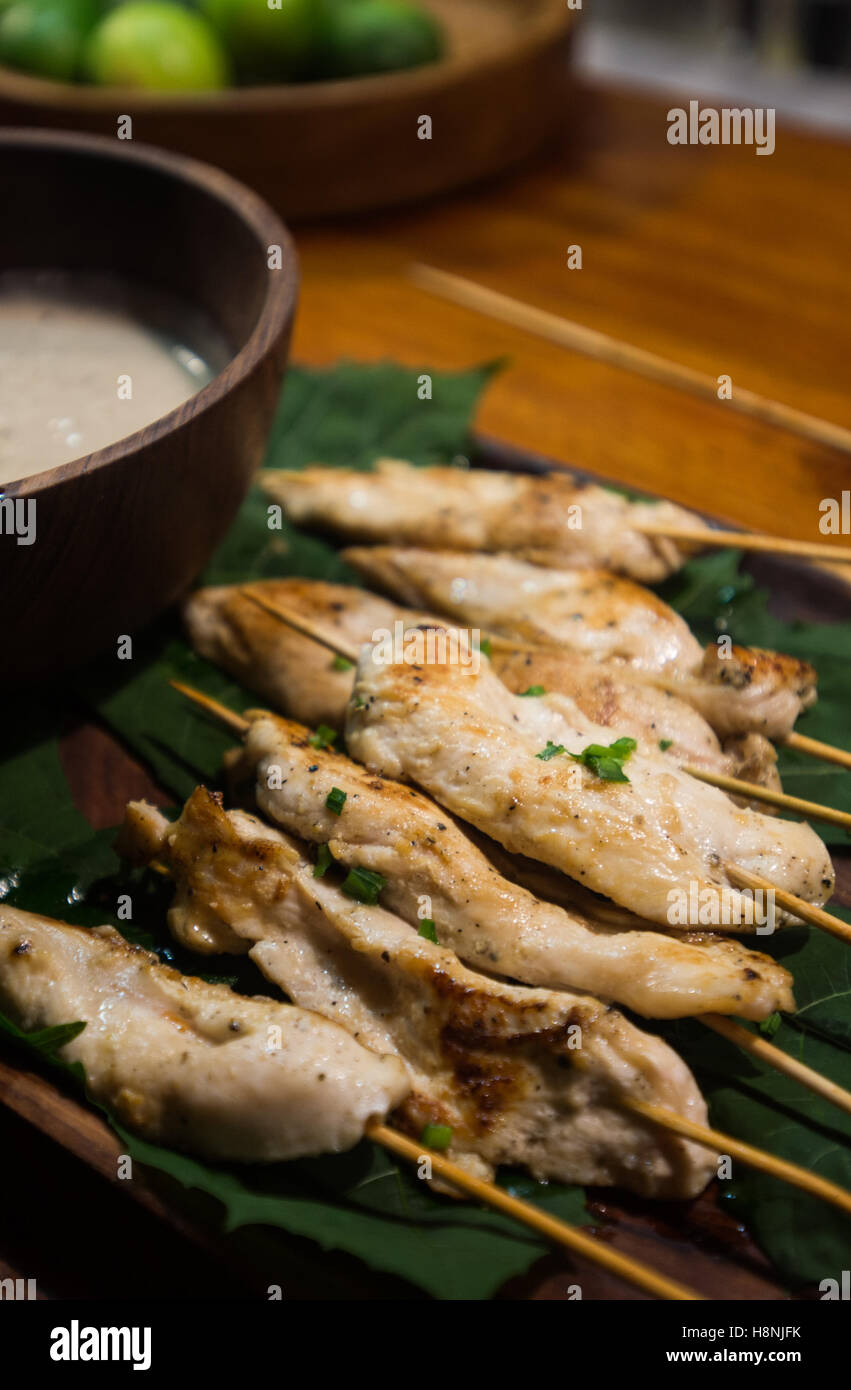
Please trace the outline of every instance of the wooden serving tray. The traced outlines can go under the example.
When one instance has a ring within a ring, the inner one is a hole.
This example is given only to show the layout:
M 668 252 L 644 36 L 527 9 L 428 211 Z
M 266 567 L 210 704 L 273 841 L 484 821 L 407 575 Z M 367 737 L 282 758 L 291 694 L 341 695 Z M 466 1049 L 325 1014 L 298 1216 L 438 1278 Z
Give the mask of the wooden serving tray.
M 569 83 L 568 52 L 578 14 L 563 0 L 425 0 L 449 33 L 449 52 L 446 60 L 406 72 L 332 82 L 240 88 L 216 94 L 168 95 L 59 83 L 0 68 L 0 124 L 81 130 L 115 136 L 119 115 L 133 116 L 133 138 L 184 153 L 217 165 L 246 182 L 289 219 L 323 216 L 416 200 L 492 175 L 522 160 L 554 131 L 565 111 Z M 423 114 L 432 117 L 433 139 L 419 140 L 416 125 Z
M 280 1285 L 285 1299 L 418 1299 L 426 1296 L 399 1278 L 368 1271 L 350 1255 L 321 1253 L 312 1243 L 269 1228 L 244 1228 L 229 1234 L 221 1233 L 218 1205 L 157 1173 L 137 1168 L 132 1183 L 116 1178 L 120 1142 L 103 1119 L 45 1073 L 37 1073 L 7 1053 L 0 1066 L 0 1152 L 20 1154 L 21 1173 L 7 1173 L 6 1193 L 16 1190 L 24 1207 L 27 1184 L 32 1184 L 36 1207 L 56 1181 L 57 1166 L 74 1158 L 92 1174 L 86 1214 L 87 1292 L 94 1297 L 130 1296 L 151 1265 L 146 1297 L 153 1286 L 168 1298 L 199 1297 L 198 1278 L 206 1277 L 219 1296 L 265 1297 L 270 1284 Z M 712 1187 L 693 1203 L 654 1203 L 606 1189 L 590 1190 L 588 1198 L 597 1233 L 616 1248 L 717 1300 L 780 1300 L 790 1296 L 768 1262 L 740 1226 L 718 1204 Z M 144 797 L 164 805 L 173 800 L 111 734 L 98 725 L 70 717 L 59 748 L 75 802 L 95 830 L 119 823 L 128 799 Z M 851 618 L 851 594 L 836 576 L 795 561 L 760 557 L 750 567 L 758 582 L 771 592 L 771 607 L 783 619 L 827 622 Z M 567 1300 L 569 1285 L 580 1282 L 584 1299 L 641 1299 L 646 1296 L 586 1262 L 555 1251 L 499 1292 L 503 1300 Z M 480 437 L 473 462 L 491 468 L 538 472 L 560 466 Z M 50 1256 L 59 1237 L 52 1228 L 45 1233 L 47 1273 L 46 1296 L 79 1297 L 81 1272 L 61 1265 L 50 1280 Z M 9 1252 L 0 1229 L 0 1275 L 27 1277 L 31 1226 Z M 833 850 L 838 882 L 834 902 L 851 908 L 851 851 Z M 148 1250 L 138 1248 L 138 1215 L 108 1191 L 110 1184 L 142 1209 Z M 41 1136 L 32 1147 L 21 1142 L 21 1121 Z M 162 1249 L 169 1250 L 171 1283 L 163 1290 Z M 125 1282 L 119 1271 L 123 1259 L 129 1260 Z M 577 476 L 608 482 L 576 469 Z

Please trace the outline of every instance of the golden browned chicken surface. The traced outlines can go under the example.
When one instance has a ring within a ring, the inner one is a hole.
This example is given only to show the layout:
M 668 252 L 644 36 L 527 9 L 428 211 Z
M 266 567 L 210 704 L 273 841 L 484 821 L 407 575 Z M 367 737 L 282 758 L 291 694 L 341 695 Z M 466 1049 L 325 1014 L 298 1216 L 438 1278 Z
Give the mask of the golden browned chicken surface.
M 751 734 L 728 740 L 723 749 L 715 732 L 691 704 L 646 682 L 629 669 L 549 647 L 536 650 L 493 650 L 491 666 L 515 694 L 538 686 L 570 696 L 590 720 L 618 734 L 630 733 L 665 746 L 671 761 L 779 788 L 775 749 L 763 735 Z M 269 701 L 274 709 L 313 726 L 323 723 L 341 730 L 354 674 L 346 662 L 257 605 L 239 585 L 200 589 L 186 603 L 183 614 L 194 648 Z M 354 652 L 399 622 L 407 627 L 446 622 L 423 612 L 393 604 L 353 586 L 291 578 L 251 584 L 250 593 L 301 620 L 307 619 L 322 633 Z
M 416 665 L 378 661 L 372 649 L 363 649 L 345 731 L 350 752 L 373 771 L 419 784 L 444 806 L 510 850 L 551 865 L 620 904 L 661 925 L 715 926 L 723 930 L 747 930 L 747 904 L 726 873 L 729 862 L 750 870 L 810 902 L 823 903 L 833 890 L 833 870 L 825 845 L 807 824 L 784 821 L 735 806 L 726 796 L 674 767 L 659 750 L 639 745 L 630 753 L 621 780 L 600 775 L 587 751 L 608 746 L 608 732 L 588 722 L 564 695 L 525 699 L 510 694 L 484 661 L 478 667 L 448 660 Z M 683 903 L 699 900 L 708 910 L 696 921 L 679 913 Z
M 547 568 L 507 555 L 491 556 L 386 546 L 348 549 L 344 556 L 369 582 L 408 604 L 425 606 L 464 625 L 476 625 L 507 637 L 564 649 L 622 673 L 627 669 L 637 678 L 692 705 L 722 739 L 754 731 L 774 740 L 789 734 L 798 716 L 816 700 L 816 673 L 807 662 L 782 654 L 712 643 L 704 650 L 682 617 L 648 589 L 604 571 Z
M 223 986 L 186 976 L 160 963 L 156 956 L 127 942 L 111 927 L 85 929 L 0 905 L 0 1009 L 26 1032 L 83 1020 L 86 1028 L 59 1050 L 63 1061 L 83 1064 L 89 1092 L 143 1137 L 206 1156 L 245 1161 L 270 1161 L 348 1149 L 359 1141 L 370 1118 L 383 1117 L 404 1099 L 410 1085 L 399 1059 L 369 1051 L 335 1023 L 301 1009 L 264 998 L 246 998 Z
M 325 872 L 320 878 L 294 842 L 243 812 L 225 813 L 210 794 L 199 787 L 174 826 L 150 806 L 131 805 L 125 839 L 137 825 L 140 844 L 169 865 L 177 886 L 169 920 L 183 940 L 195 913 L 214 914 L 251 944 L 250 957 L 299 1004 L 341 1024 L 359 1041 L 378 1052 L 396 1053 L 409 1073 L 412 1090 L 394 1117 L 417 1136 L 426 1123 L 447 1125 L 452 1132 L 449 1154 L 472 1170 L 488 1176 L 499 1164 L 522 1164 L 537 1177 L 598 1184 L 617 1183 L 650 1196 L 687 1196 L 702 1190 L 715 1169 L 713 1155 L 649 1124 L 621 1105 L 622 1097 L 639 1097 L 705 1123 L 705 1104 L 686 1066 L 664 1042 L 637 1029 L 614 1010 L 583 994 L 517 987 L 469 970 L 448 950 L 428 939 L 381 905 L 353 898 Z
M 640 528 L 648 516 L 671 525 L 700 525 L 697 517 L 670 502 L 649 505 L 630 501 L 618 492 L 596 485 L 581 483 L 564 471 L 542 476 L 453 467 L 417 467 L 402 461 L 381 459 L 370 473 L 317 466 L 297 472 L 270 471 L 260 475 L 265 492 L 283 507 L 292 522 L 321 528 L 353 540 L 541 556 L 554 565 L 603 566 L 648 583 L 663 579 L 682 566 L 687 553 L 672 540 L 646 535 Z
M 416 924 L 426 903 L 439 941 L 472 966 L 537 985 L 583 989 L 626 1005 L 647 1017 L 671 1017 L 714 1012 L 757 1018 L 794 1007 L 789 973 L 769 957 L 731 940 L 705 933 L 695 942 L 653 928 L 651 924 L 623 911 L 613 925 L 602 914 L 600 901 L 587 894 L 581 908 L 574 902 L 568 910 L 552 901 L 553 884 L 536 896 L 508 878 L 516 864 L 500 872 L 460 825 L 434 802 L 411 787 L 374 775 L 344 755 L 316 747 L 306 727 L 265 714 L 253 716 L 243 747 L 231 756 L 231 771 L 235 785 L 245 784 L 266 819 L 312 844 L 327 844 L 338 863 L 380 872 L 386 881 L 381 901 L 411 924 Z M 230 949 L 195 913 L 191 925 L 196 949 L 198 935 L 206 935 L 210 950 Z M 339 815 L 334 808 L 342 791 L 345 798 Z M 571 886 L 563 875 L 550 875 L 560 883 Z

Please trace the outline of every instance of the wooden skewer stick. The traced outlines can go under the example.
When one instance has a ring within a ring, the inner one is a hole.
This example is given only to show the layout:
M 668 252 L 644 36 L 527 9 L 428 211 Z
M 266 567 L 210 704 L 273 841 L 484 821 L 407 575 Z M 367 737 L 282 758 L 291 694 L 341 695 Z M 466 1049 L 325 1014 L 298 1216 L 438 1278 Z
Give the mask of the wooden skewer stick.
M 684 765 L 683 771 L 700 781 L 737 796 L 766 803 L 799 815 L 807 819 L 814 819 L 851 830 L 851 814 L 797 797 L 735 778 Z
M 242 736 L 247 732 L 250 725 L 248 720 L 230 709 L 222 703 L 207 695 L 177 680 L 170 680 L 169 684 L 192 702 L 208 711 L 223 725 Z
M 310 619 L 281 607 L 253 588 L 243 587 L 240 591 L 241 596 L 250 601 L 267 613 L 307 638 L 316 642 L 337 655 L 356 663 L 360 654 L 359 648 L 346 642 L 344 638 L 336 634 L 332 635 Z M 540 645 L 516 641 L 486 632 L 481 635 L 490 642 L 493 650 L 537 652 L 541 650 Z M 451 618 L 441 620 L 443 626 L 455 627 L 459 626 L 471 631 L 467 624 L 458 624 Z M 412 630 L 420 625 L 412 623 Z
M 700 1018 L 706 1025 L 735 1042 L 784 1074 L 791 1076 L 816 1093 L 830 1100 L 846 1112 L 851 1114 L 851 1095 L 813 1070 L 789 1058 L 786 1054 L 729 1020 L 718 1015 L 707 1015 Z M 774 890 L 776 901 L 800 917 L 826 929 L 842 939 L 851 941 L 851 927 L 827 913 L 780 889 L 775 890 L 770 882 L 733 865 L 726 865 L 728 876 L 735 882 L 737 878 L 743 886 Z M 191 701 L 243 736 L 250 726 L 249 722 L 212 698 L 179 682 L 171 681 L 171 685 Z
M 713 377 L 549 312 L 534 307 L 466 279 L 423 264 L 413 264 L 410 269 L 411 278 L 420 288 L 439 297 L 555 343 L 564 348 L 677 389 L 684 389 L 714 404 L 718 403 L 718 382 Z M 845 428 L 772 400 L 737 385 L 731 397 L 724 406 L 773 426 L 786 429 L 829 447 L 851 453 L 851 430 Z
M 764 877 L 729 862 L 725 867 L 727 875 L 738 886 L 773 892 L 776 903 L 799 919 L 828 932 L 844 942 L 851 944 L 851 926 L 822 908 L 809 903 L 784 889 L 777 887 Z
M 811 1068 L 791 1057 L 759 1035 L 755 1034 L 729 1018 L 714 1014 L 700 1015 L 700 1022 L 764 1063 L 799 1083 L 848 1114 L 851 1114 L 851 1093 Z
M 718 1153 L 730 1155 L 750 1167 L 787 1182 L 800 1189 L 821 1198 L 846 1213 L 851 1214 L 851 1192 L 798 1166 L 719 1131 L 695 1123 L 663 1108 L 634 1098 L 621 1099 L 625 1107 L 670 1131 L 707 1147 Z
M 737 548 L 745 551 L 775 553 L 808 559 L 823 560 L 840 563 L 851 563 L 851 547 L 783 538 L 762 534 L 698 527 L 687 527 L 655 521 L 650 518 L 634 523 L 634 529 L 646 535 L 667 538 L 687 544 L 694 544 L 706 547 Z
M 493 1184 L 473 1176 L 439 1153 L 425 1148 L 401 1133 L 378 1122 L 371 1122 L 366 1129 L 367 1136 L 398 1155 L 418 1165 L 426 1154 L 430 1160 L 433 1172 L 470 1196 L 519 1221 L 549 1239 L 588 1259 L 656 1297 L 671 1300 L 701 1300 L 703 1296 L 655 1271 L 641 1263 L 606 1246 L 581 1230 L 556 1219 L 532 1204 L 517 1198 Z
M 851 752 L 845 750 L 793 731 L 782 740 L 784 746 L 806 754 L 851 769 Z
M 331 635 L 311 620 L 279 606 L 252 588 L 244 587 L 240 589 L 240 595 L 297 632 L 346 660 L 356 663 L 360 655 L 359 648 L 352 644 L 347 643 L 343 637 L 336 634 Z

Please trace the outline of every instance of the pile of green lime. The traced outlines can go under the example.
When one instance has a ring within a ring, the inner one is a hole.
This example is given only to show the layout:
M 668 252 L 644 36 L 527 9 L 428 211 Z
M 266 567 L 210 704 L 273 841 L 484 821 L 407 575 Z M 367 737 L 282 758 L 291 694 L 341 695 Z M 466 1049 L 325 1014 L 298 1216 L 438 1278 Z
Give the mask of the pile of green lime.
M 435 61 L 444 53 L 444 33 L 433 15 L 414 0 L 0 0 L 0 64 L 48 78 L 157 91 L 211 91 L 237 84 L 323 80 L 399 70 Z

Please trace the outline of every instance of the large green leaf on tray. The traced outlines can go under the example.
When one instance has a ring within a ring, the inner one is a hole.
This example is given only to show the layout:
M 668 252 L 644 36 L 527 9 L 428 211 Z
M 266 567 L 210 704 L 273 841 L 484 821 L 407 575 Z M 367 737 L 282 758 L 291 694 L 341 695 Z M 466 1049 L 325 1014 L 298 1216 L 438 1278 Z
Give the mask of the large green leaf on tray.
M 494 1216 L 436 1198 L 385 1155 L 364 1144 L 350 1156 L 285 1166 L 264 1174 L 209 1165 L 126 1138 L 137 1158 L 221 1199 L 228 1225 L 260 1220 L 311 1237 L 325 1248 L 342 1248 L 444 1297 L 485 1298 L 509 1276 L 528 1267 L 544 1247 Z M 467 451 L 471 411 L 491 369 L 455 375 L 432 373 L 432 401 L 417 398 L 418 372 L 387 366 L 345 366 L 329 372 L 292 371 L 270 445 L 269 466 L 300 467 L 313 460 L 367 467 L 381 453 L 425 463 Z M 173 618 L 138 641 L 132 663 L 109 661 L 89 670 L 77 682 L 78 693 L 149 764 L 164 786 L 180 799 L 200 780 L 216 780 L 223 751 L 234 741 L 169 688 L 168 679 L 181 678 L 239 710 L 254 702 L 250 694 L 189 651 Z M 91 894 L 106 906 L 104 887 L 119 865 L 102 863 L 103 843 L 84 841 L 86 828 L 70 803 L 55 744 L 31 739 L 0 770 L 0 865 L 7 895 L 24 905 L 85 921 Z M 851 1186 L 849 1119 L 693 1022 L 662 1029 L 688 1057 L 708 1097 L 715 1125 Z M 844 742 L 844 680 L 851 649 L 851 624 L 801 628 L 775 619 L 732 553 L 695 559 L 668 587 L 668 596 L 707 639 L 724 629 L 740 641 L 792 650 L 819 667 L 821 700 L 805 727 L 826 741 Z M 782 933 L 768 945 L 795 972 L 799 1014 L 783 1024 L 773 1041 L 844 1085 L 850 1084 L 851 1013 L 849 958 L 841 944 L 817 933 Z M 851 1253 L 849 1226 L 829 1207 L 736 1167 L 723 1195 L 792 1285 L 838 1275 Z M 295 573 L 343 580 L 350 577 L 330 546 L 289 529 L 269 530 L 265 498 L 255 489 L 205 576 L 207 583 Z M 821 764 L 789 759 L 783 773 L 798 794 L 851 807 L 847 773 L 825 773 Z M 582 1207 L 580 1193 L 527 1183 L 527 1195 L 574 1220 Z M 67 885 L 75 863 L 83 867 L 76 881 Z M 48 867 L 51 845 L 61 866 Z

